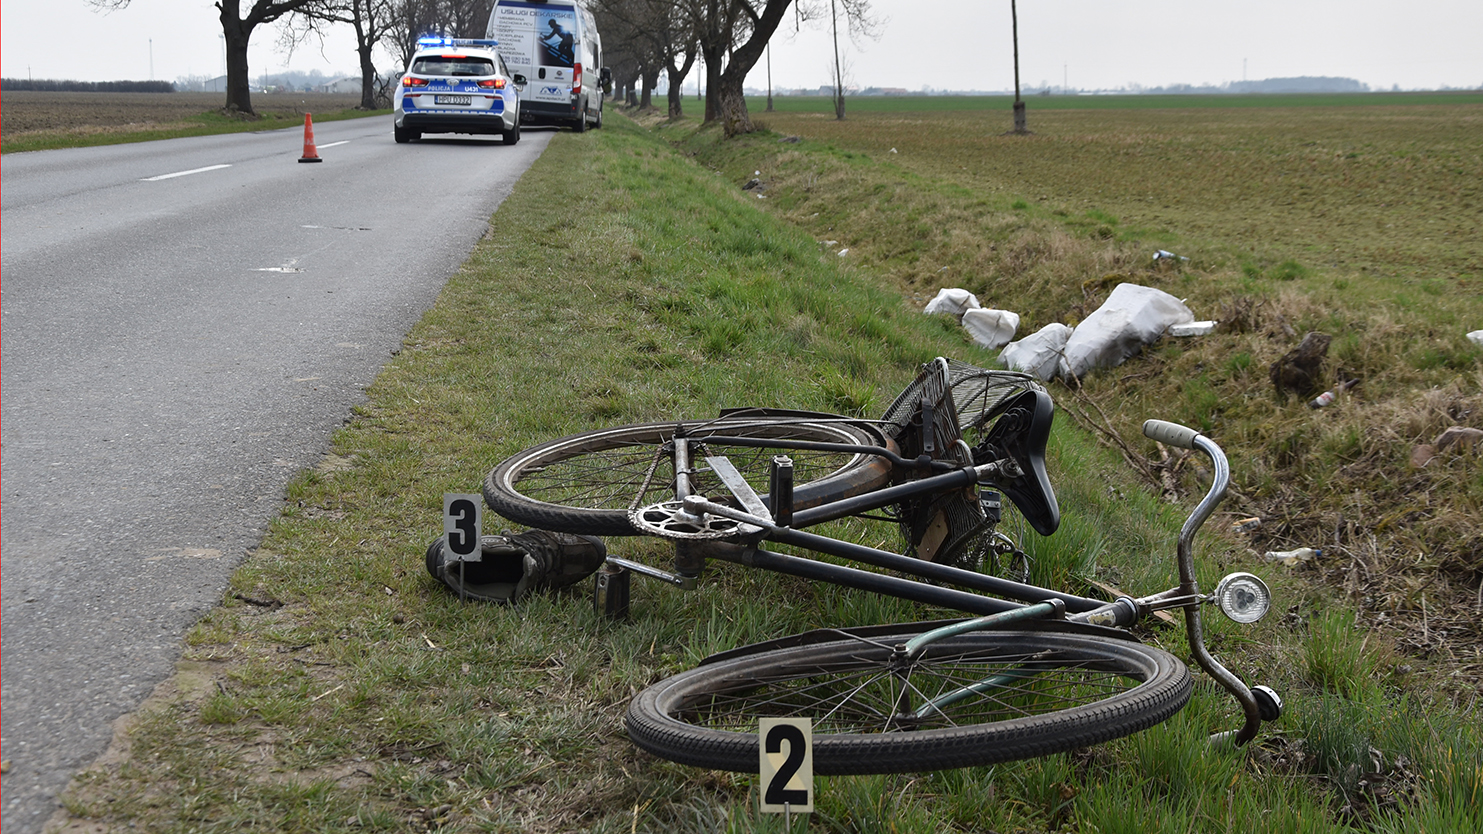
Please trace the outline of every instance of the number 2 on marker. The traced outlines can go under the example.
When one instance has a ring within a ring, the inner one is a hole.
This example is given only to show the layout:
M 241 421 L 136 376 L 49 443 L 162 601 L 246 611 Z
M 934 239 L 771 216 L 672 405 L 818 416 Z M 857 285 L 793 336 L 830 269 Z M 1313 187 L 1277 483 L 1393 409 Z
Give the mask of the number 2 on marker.
M 811 733 L 811 720 L 807 718 L 763 718 L 759 725 L 759 772 L 761 779 L 761 811 L 773 813 L 808 813 L 813 811 L 813 795 Z

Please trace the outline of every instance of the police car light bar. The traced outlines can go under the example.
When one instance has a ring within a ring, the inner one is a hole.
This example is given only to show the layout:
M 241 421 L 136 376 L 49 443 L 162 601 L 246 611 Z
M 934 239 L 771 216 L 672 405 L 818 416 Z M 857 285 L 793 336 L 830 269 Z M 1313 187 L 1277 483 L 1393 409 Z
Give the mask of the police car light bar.
M 434 36 L 425 36 L 418 39 L 418 47 L 423 48 L 429 48 L 450 46 L 454 47 L 461 46 L 484 47 L 491 48 L 497 46 L 498 41 L 493 39 L 463 39 Z

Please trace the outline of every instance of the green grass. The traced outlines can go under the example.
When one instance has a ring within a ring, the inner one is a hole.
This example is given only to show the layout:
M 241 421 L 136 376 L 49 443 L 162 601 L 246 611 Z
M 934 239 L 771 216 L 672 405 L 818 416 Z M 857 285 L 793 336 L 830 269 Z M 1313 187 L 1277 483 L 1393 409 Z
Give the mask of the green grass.
M 562 434 L 610 424 L 713 414 L 723 406 L 762 405 L 878 412 L 934 354 L 982 361 L 957 328 L 924 316 L 890 256 L 839 257 L 818 242 L 826 234 L 858 246 L 872 230 L 843 207 L 774 189 L 761 201 L 690 157 L 729 171 L 776 140 L 716 144 L 714 130 L 664 133 L 682 152 L 619 117 L 597 132 L 558 135 L 491 221 L 502 233 L 485 238 L 380 376 L 321 466 L 294 479 L 279 517 L 222 602 L 190 632 L 179 673 L 135 716 L 126 747 L 81 775 L 64 800 L 74 821 L 103 828 L 163 831 L 780 831 L 780 820 L 758 816 L 752 778 L 673 765 L 637 752 L 622 734 L 622 714 L 636 690 L 717 650 L 806 628 L 938 616 L 941 612 L 832 587 L 715 564 L 694 593 L 636 579 L 630 620 L 600 621 L 583 592 L 534 597 L 517 608 L 464 604 L 425 575 L 422 551 L 439 532 L 442 493 L 472 491 L 490 467 L 516 450 Z M 1208 748 L 1204 737 L 1238 722 L 1230 701 L 1201 677 L 1191 705 L 1164 726 L 1090 750 L 1005 765 L 934 774 L 821 778 L 812 828 L 837 831 L 1410 830 L 1476 820 L 1481 755 L 1477 716 L 1431 695 L 1421 661 L 1406 675 L 1331 609 L 1334 600 L 1268 565 L 1252 565 L 1234 540 L 1205 536 L 1196 552 L 1202 584 L 1237 566 L 1263 574 L 1279 593 L 1278 614 L 1251 629 L 1207 619 L 1210 644 L 1250 680 L 1272 683 L 1288 698 L 1291 713 L 1245 753 Z M 1088 575 L 1138 593 L 1169 587 L 1180 509 L 1159 503 L 1120 456 L 1076 424 L 1096 420 L 1095 392 L 1056 392 L 1063 407 L 1049 455 L 1066 520 L 1048 540 L 1025 536 L 1039 578 L 1079 589 Z M 922 175 L 891 173 L 885 194 L 951 210 L 980 199 L 1007 208 L 1015 194 L 988 196 Z M 820 189 L 871 169 L 868 155 L 793 148 Z M 667 548 L 653 540 L 612 540 L 613 553 L 663 565 Z M 890 527 L 850 521 L 834 532 L 874 545 L 892 541 Z M 1152 628 L 1143 638 L 1183 655 L 1182 630 Z M 1039 215 L 1026 228 L 1047 246 L 1052 220 Z M 1294 445 L 1310 442 L 1293 420 Z

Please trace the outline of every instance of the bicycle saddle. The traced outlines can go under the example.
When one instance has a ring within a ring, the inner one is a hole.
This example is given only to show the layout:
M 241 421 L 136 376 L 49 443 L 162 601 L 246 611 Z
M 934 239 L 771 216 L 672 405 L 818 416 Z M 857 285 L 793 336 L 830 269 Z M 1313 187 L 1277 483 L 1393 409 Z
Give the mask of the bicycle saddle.
M 974 463 L 979 465 L 1008 457 L 1016 461 L 1024 473 L 1012 481 L 999 484 L 999 488 L 1013 501 L 1033 529 L 1041 535 L 1051 535 L 1058 528 L 1060 519 L 1058 504 L 1045 470 L 1044 454 L 1054 414 L 1053 399 L 1041 390 L 1028 390 L 1015 396 L 1005 404 L 1001 414 L 974 449 Z

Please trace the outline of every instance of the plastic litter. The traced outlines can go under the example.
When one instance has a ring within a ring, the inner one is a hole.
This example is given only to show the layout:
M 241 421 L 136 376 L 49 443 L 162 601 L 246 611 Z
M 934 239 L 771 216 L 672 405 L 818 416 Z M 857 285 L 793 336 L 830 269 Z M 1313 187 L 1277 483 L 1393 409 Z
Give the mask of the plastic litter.
M 1354 378 L 1341 383 L 1330 390 L 1324 392 L 1308 403 L 1310 408 L 1317 409 L 1323 408 L 1332 404 L 1336 399 L 1339 394 L 1359 384 L 1361 380 L 1357 378 Z
M 1159 249 L 1153 254 L 1153 261 L 1157 263 L 1163 261 L 1189 261 L 1189 257 L 1180 256 L 1166 250 Z
M 962 325 L 976 343 L 987 349 L 999 349 L 1013 340 L 1020 322 L 1020 315 L 1011 311 L 989 308 L 975 308 L 966 310 L 962 317 Z
M 1094 369 L 1116 366 L 1140 351 L 1144 345 L 1156 342 L 1172 325 L 1193 323 L 1194 315 L 1178 298 L 1158 289 L 1127 283 L 1117 285 L 1105 302 L 1074 329 L 1066 343 L 1061 375 L 1081 378 Z
M 1286 551 L 1268 551 L 1263 555 L 1266 560 L 1278 563 L 1288 567 L 1293 567 L 1299 564 L 1313 560 L 1322 555 L 1322 549 L 1304 547 Z
M 1203 335 L 1207 335 L 1213 331 L 1218 322 L 1210 320 L 1171 325 L 1168 330 L 1168 335 L 1175 337 L 1185 337 Z
M 1261 526 L 1262 522 L 1261 518 L 1257 517 L 1249 517 L 1237 521 L 1233 523 L 1232 528 L 1233 532 L 1240 533 L 1247 533 L 1257 529 Z
M 1009 369 L 1033 375 L 1043 380 L 1049 380 L 1057 374 L 1067 342 L 1073 332 L 1072 328 L 1062 323 L 1051 323 L 1033 334 L 1006 346 L 998 359 Z
M 1483 329 L 1472 331 L 1467 334 L 1467 338 L 1474 343 L 1480 346 L 1483 346 Z
M 967 290 L 956 288 L 942 288 L 938 293 L 924 308 L 925 314 L 945 314 L 961 317 L 967 310 L 980 308 L 981 305 L 975 295 Z

